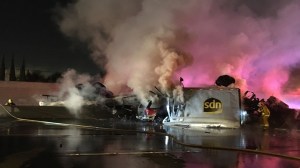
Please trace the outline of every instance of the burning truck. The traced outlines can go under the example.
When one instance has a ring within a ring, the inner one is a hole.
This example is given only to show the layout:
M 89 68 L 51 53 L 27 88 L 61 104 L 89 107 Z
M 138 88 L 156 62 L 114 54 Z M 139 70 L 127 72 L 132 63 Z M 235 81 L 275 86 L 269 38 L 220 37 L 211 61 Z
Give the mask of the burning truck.
M 159 91 L 157 88 L 159 99 L 156 103 L 149 102 L 147 106 L 139 109 L 137 114 L 137 118 L 143 120 L 155 120 L 162 121 L 166 125 L 174 125 L 188 127 L 200 126 L 203 127 L 212 127 L 235 128 L 239 128 L 243 120 L 240 114 L 242 114 L 240 91 L 238 88 L 232 88 L 230 85 L 235 82 L 233 78 L 229 78 L 230 80 L 225 80 L 226 82 L 222 81 L 223 77 L 227 78 L 230 76 L 224 76 L 221 78 L 217 78 L 216 84 L 218 85 L 204 88 L 187 88 L 182 85 L 176 89 L 180 89 L 181 94 L 179 95 L 167 96 Z M 181 82 L 183 81 L 181 78 Z
M 272 96 L 266 100 L 257 98 L 254 92 L 246 91 L 241 97 L 240 89 L 232 87 L 235 81 L 232 77 L 225 75 L 219 77 L 216 81 L 214 86 L 203 88 L 191 88 L 181 87 L 182 94 L 182 98 L 167 96 L 159 91 L 157 88 L 159 100 L 155 102 L 150 101 L 146 107 L 140 105 L 137 114 L 137 118 L 141 120 L 152 121 L 161 121 L 166 125 L 173 125 L 187 127 L 212 127 L 233 128 L 237 128 L 243 125 L 250 125 L 254 124 L 265 127 L 278 128 L 300 128 L 300 123 L 299 110 L 289 108 L 289 106 L 277 98 Z M 270 113 L 264 116 L 264 112 L 260 111 L 260 104 L 263 102 Z

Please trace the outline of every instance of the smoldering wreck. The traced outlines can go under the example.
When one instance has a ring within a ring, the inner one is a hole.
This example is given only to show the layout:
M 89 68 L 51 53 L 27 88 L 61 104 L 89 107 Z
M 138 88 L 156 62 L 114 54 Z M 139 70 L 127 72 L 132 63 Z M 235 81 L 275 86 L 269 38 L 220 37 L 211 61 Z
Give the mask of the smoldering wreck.
M 263 100 L 257 98 L 254 92 L 248 91 L 242 94 L 240 89 L 234 87 L 235 79 L 227 75 L 222 75 L 215 81 L 215 85 L 207 87 L 185 87 L 182 78 L 180 78 L 180 85 L 176 86 L 172 93 L 163 93 L 157 86 L 148 92 L 155 98 L 144 103 L 139 100 L 138 96 L 132 94 L 116 96 L 101 83 L 97 82 L 89 85 L 94 87 L 92 95 L 83 94 L 84 84 L 77 84 L 75 87 L 78 94 L 85 101 L 81 106 L 76 113 L 71 112 L 77 109 L 68 108 L 66 105 L 66 100 L 60 100 L 56 97 L 51 95 L 43 95 L 44 99 L 40 101 L 38 107 L 11 105 L 1 105 L 1 113 L 6 114 L 8 112 L 14 116 L 21 118 L 25 118 L 29 116 L 32 118 L 89 118 L 107 118 L 129 120 L 134 120 L 138 122 L 153 122 L 171 126 L 179 126 L 189 128 L 199 127 L 220 128 L 237 128 L 249 125 L 262 125 L 262 115 L 259 111 L 258 103 Z M 285 103 L 273 96 L 264 101 L 271 113 L 268 119 L 270 128 L 300 128 L 300 118 L 298 109 L 292 109 Z

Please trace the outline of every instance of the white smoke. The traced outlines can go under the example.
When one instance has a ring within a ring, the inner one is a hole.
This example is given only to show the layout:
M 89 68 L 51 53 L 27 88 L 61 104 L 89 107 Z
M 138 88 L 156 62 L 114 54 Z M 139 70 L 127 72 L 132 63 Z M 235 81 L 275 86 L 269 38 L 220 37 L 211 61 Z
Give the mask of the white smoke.
M 77 72 L 73 69 L 69 69 L 69 70 L 65 72 L 62 76 L 62 78 L 58 81 L 60 88 L 59 95 L 58 93 L 59 99 L 63 101 L 63 105 L 69 109 L 69 111 L 77 117 L 81 114 L 82 106 L 87 104 L 87 100 L 96 100 L 101 98 L 101 95 L 97 95 L 95 94 L 95 90 L 96 88 L 89 83 L 94 79 L 90 76 L 86 74 L 77 74 Z
M 103 53 L 106 57 L 107 62 L 106 67 L 107 73 L 105 79 L 105 84 L 115 93 L 120 93 L 124 91 L 124 86 L 131 88 L 136 95 L 144 101 L 154 95 L 149 94 L 149 90 L 158 85 L 166 93 L 173 84 L 173 75 L 175 71 L 184 66 L 185 55 L 176 53 L 173 44 L 177 44 L 176 40 L 175 32 L 178 31 L 174 25 L 172 13 L 181 8 L 186 3 L 179 1 L 133 1 L 116 1 L 118 0 L 102 1 L 86 0 L 84 1 L 79 1 L 62 10 L 63 18 L 60 23 L 61 28 L 63 32 L 70 36 L 75 36 L 84 41 L 89 42 L 92 52 L 92 57 L 99 65 L 103 65 Z M 103 38 L 104 34 L 110 37 L 108 39 Z
M 184 77 L 185 86 L 196 86 L 212 84 L 219 75 L 228 74 L 236 78 L 240 88 L 261 92 L 264 95 L 276 94 L 275 96 L 282 94 L 282 87 L 287 83 L 295 88 L 289 92 L 299 89 L 299 80 L 296 81 L 297 86 L 290 84 L 291 80 L 290 72 L 300 61 L 299 52 L 300 36 L 298 32 L 300 23 L 298 20 L 300 5 L 299 1 L 293 0 L 266 0 L 261 4 L 261 0 L 213 0 L 207 1 L 191 0 L 79 0 L 60 10 L 61 18 L 59 24 L 61 29 L 66 35 L 77 38 L 88 43 L 92 53 L 92 57 L 99 66 L 105 66 L 107 73 L 105 77 L 105 85 L 115 93 L 119 93 L 130 87 L 141 99 L 148 99 L 150 90 L 155 86 L 159 86 L 164 92 L 169 92 L 170 87 L 174 86 L 176 79 L 180 76 Z M 175 64 L 170 63 L 175 59 Z M 285 78 L 280 78 L 280 73 Z
M 81 107 L 83 106 L 84 102 L 83 98 L 80 94 L 77 88 L 73 87 L 72 87 L 67 90 L 67 95 L 65 99 L 64 100 L 64 104 L 75 117 L 79 117 L 79 115 L 81 111 Z
M 186 57 L 185 55 L 181 55 L 177 52 L 166 47 L 168 47 L 165 43 L 159 42 L 161 43 L 158 43 L 160 51 L 161 60 L 160 65 L 155 68 L 155 72 L 158 76 L 158 82 L 161 89 L 167 93 L 169 93 L 168 89 L 172 88 L 172 89 L 175 87 L 173 86 L 175 82 L 170 80 L 173 78 L 174 72 L 185 66 L 186 66 L 187 62 L 185 61 Z

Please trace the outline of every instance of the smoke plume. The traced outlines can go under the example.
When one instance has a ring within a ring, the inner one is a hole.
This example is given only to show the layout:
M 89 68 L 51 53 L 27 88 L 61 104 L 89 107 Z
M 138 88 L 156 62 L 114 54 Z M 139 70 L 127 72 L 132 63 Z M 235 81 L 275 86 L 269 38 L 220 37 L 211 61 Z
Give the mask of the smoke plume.
M 266 98 L 271 95 L 275 96 L 285 101 L 292 95 L 300 103 L 299 92 L 300 80 L 294 78 L 295 71 L 300 72 L 296 67 L 300 64 L 300 36 L 299 32 L 300 22 L 298 18 L 300 14 L 300 2 L 295 0 L 212 0 L 208 1 L 190 0 L 85 0 L 79 0 L 59 10 L 61 18 L 59 24 L 62 32 L 71 37 L 75 37 L 89 44 L 92 58 L 100 66 L 105 66 L 107 73 L 105 77 L 105 84 L 115 93 L 120 93 L 129 88 L 133 90 L 142 99 L 150 96 L 148 91 L 158 85 L 163 91 L 168 93 L 182 75 L 185 86 L 200 86 L 213 84 L 218 76 L 226 74 L 233 76 L 237 81 L 238 85 L 243 91 L 250 90 L 255 92 L 259 97 Z
M 58 96 L 60 100 L 64 100 L 63 105 L 69 109 L 69 111 L 77 117 L 80 115 L 82 106 L 87 104 L 89 99 L 90 100 L 99 100 L 101 99 L 101 95 L 96 95 L 96 91 L 95 93 L 96 88 L 90 84 L 93 79 L 89 75 L 85 74 L 78 74 L 74 69 L 70 69 L 64 73 L 58 83 L 60 84 L 60 89 Z

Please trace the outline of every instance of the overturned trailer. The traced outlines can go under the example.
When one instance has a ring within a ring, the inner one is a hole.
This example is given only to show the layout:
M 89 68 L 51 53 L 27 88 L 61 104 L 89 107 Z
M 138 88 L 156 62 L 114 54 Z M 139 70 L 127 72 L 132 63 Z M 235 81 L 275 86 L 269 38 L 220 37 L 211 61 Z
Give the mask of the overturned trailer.
M 242 111 L 241 106 L 240 90 L 238 88 L 216 87 L 210 87 L 208 88 L 183 88 L 183 92 L 184 100 L 183 102 L 176 101 L 176 97 L 172 98 L 167 97 L 167 103 L 166 107 L 168 115 L 168 117 L 164 119 L 163 123 L 166 125 L 180 126 L 187 127 L 212 127 L 233 128 L 237 128 L 241 126 L 242 120 L 241 115 Z

